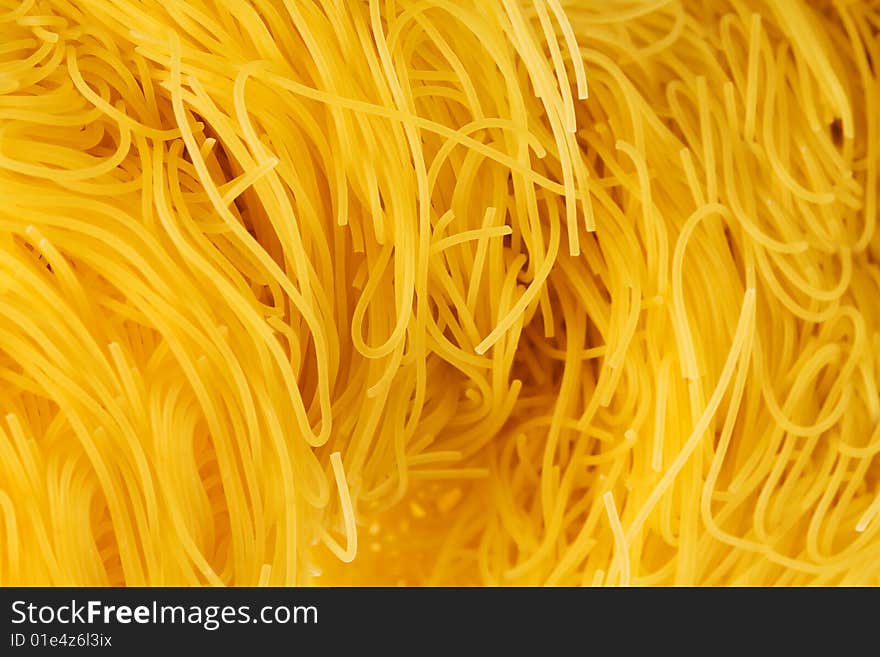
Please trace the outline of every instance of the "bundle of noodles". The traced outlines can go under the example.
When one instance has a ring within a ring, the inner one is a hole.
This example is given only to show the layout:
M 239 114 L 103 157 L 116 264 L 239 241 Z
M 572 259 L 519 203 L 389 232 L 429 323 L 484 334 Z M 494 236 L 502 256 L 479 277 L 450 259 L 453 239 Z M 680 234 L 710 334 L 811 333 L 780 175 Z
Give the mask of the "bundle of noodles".
M 880 239 L 877 235 L 880 150 L 880 4 L 866 0 L 421 0 L 0 0 L 0 584 L 879 584 L 880 566 Z

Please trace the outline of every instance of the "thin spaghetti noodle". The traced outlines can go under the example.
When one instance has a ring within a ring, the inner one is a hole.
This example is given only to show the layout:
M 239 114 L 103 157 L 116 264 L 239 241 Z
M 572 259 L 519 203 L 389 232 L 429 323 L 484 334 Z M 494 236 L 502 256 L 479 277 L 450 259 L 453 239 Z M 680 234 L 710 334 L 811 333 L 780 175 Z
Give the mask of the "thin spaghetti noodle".
M 865 0 L 618 0 L 302 0 L 0 0 L 0 584 L 155 585 L 447 584 L 542 585 L 880 585 L 880 237 L 877 233 L 880 148 L 880 6 Z

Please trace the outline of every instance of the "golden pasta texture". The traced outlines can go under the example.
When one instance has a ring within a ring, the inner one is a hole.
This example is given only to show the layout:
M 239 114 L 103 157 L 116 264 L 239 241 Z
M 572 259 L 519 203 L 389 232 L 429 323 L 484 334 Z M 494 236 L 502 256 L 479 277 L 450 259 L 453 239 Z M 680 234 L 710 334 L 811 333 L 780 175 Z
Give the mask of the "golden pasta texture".
M 54 585 L 457 584 L 526 585 L 876 585 L 880 583 L 880 240 L 877 229 L 880 153 L 880 6 L 874 0 L 0 0 L 0 584 Z

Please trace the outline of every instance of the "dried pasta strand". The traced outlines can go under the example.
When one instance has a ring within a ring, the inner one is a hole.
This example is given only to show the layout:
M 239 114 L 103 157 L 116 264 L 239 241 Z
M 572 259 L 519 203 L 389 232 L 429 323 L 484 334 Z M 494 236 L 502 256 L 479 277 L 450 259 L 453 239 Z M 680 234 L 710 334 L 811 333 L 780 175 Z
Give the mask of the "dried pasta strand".
M 241 1 L 187 0 L 0 0 L 0 575 L 0 585 L 800 585 L 880 585 L 880 216 L 880 8 L 869 0 L 499 0 Z

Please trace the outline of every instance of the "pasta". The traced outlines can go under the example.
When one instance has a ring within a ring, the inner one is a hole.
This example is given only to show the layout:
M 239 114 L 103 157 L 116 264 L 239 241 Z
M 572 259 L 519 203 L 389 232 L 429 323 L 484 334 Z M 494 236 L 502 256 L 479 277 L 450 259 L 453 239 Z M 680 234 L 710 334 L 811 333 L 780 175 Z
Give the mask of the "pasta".
M 0 585 L 878 585 L 880 581 L 880 214 L 880 5 L 859 0 L 0 0 Z

